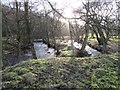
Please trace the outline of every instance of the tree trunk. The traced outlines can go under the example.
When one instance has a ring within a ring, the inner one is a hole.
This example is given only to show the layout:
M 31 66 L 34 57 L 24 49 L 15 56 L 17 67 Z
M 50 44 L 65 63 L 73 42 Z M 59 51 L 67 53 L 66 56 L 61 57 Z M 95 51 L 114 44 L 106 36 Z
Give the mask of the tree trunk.
M 98 29 L 99 27 L 98 32 L 100 34 L 100 38 L 103 46 L 103 51 L 102 49 L 103 53 L 107 53 L 107 41 L 105 37 L 103 31 L 102 33 L 102 29 L 101 31 L 99 26 Z
M 89 34 L 88 25 L 87 23 L 85 26 L 85 36 L 84 40 L 82 44 L 81 52 L 83 52 L 85 49 L 88 38 L 88 32 Z
M 94 36 L 94 32 L 92 30 L 91 37 L 92 39 L 96 38 Z
M 25 17 L 26 29 L 28 35 L 28 39 L 27 39 L 29 44 L 31 45 L 31 49 L 33 58 L 36 59 L 37 59 L 35 52 L 34 46 L 33 43 L 32 31 L 31 31 L 29 19 L 28 16 L 29 18 L 28 11 L 28 1 L 26 2 L 24 2 L 25 13 Z
M 2 62 L 2 3 L 0 1 L 0 69 L 2 70 L 3 63 Z M 2 75 L 0 73 L 0 78 L 2 81 Z M 0 86 L 2 86 L 2 82 L 0 82 Z M 1 87 L 1 89 L 2 89 L 2 88 Z
M 46 28 L 45 26 L 46 36 L 46 41 L 48 45 L 50 43 L 49 39 L 48 28 L 48 24 L 47 19 L 48 21 L 47 15 L 45 15 L 45 24 Z
M 84 52 L 88 38 L 89 28 L 89 20 L 88 16 L 89 18 L 88 12 L 89 14 L 89 0 L 88 1 L 86 7 L 86 18 L 85 31 L 85 36 L 84 40 L 82 44 L 81 51 L 80 49 L 81 53 Z
M 72 56 L 74 56 L 75 52 L 74 51 L 73 40 L 72 29 L 71 31 L 72 27 L 70 21 L 68 21 L 69 23 L 69 28 L 70 36 L 71 44 L 72 52 Z
M 94 28 L 93 28 L 93 30 L 95 34 L 99 45 L 102 45 L 102 43 L 99 37 L 97 32 L 96 32 L 96 30 L 94 30 Z M 94 26 L 93 26 L 94 27 Z
M 19 1 L 15 0 L 16 4 L 16 17 L 17 29 L 17 37 L 18 45 L 18 49 L 17 53 L 18 59 L 20 58 L 21 54 L 21 32 L 20 28 L 19 15 L 18 2 Z

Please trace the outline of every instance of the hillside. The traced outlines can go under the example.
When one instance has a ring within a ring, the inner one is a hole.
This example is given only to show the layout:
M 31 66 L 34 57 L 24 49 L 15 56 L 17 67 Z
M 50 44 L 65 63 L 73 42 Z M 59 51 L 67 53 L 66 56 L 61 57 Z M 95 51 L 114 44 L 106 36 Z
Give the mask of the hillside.
M 119 66 L 119 57 L 120 53 L 114 53 L 116 54 L 108 55 L 102 55 L 98 57 L 90 58 L 92 57 L 76 58 L 64 57 L 58 58 L 46 59 L 32 60 L 23 62 L 18 64 L 14 66 L 9 67 L 4 70 L 3 71 L 3 89 L 22 88 L 20 89 L 28 88 L 32 88 L 30 89 L 36 88 L 34 89 L 40 88 L 53 88 L 57 89 L 62 88 L 120 88 L 120 81 L 118 78 L 118 76 L 120 76 L 118 72 Z

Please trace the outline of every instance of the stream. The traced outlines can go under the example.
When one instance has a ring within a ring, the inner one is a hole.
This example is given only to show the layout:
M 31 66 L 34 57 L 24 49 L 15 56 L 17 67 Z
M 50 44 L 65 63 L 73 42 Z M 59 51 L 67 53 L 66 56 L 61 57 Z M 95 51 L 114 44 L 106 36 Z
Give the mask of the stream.
M 56 53 L 55 55 L 56 50 L 53 48 L 48 48 L 47 44 L 44 44 L 42 41 L 42 40 L 37 41 L 37 40 L 33 43 L 34 45 L 35 50 L 36 54 L 36 57 L 39 58 L 51 58 L 56 57 Z M 88 51 L 86 52 L 92 56 L 90 57 L 97 56 L 102 53 L 100 53 L 100 52 L 94 49 L 87 45 L 86 44 L 85 50 Z M 81 43 L 75 42 L 73 40 L 73 46 L 76 48 L 81 49 L 82 45 Z M 71 40 L 68 41 L 68 46 L 72 45 L 71 44 Z
M 51 58 L 56 57 L 55 53 L 55 49 L 53 48 L 48 48 L 48 46 L 42 42 L 36 42 L 32 43 L 34 44 L 35 51 L 36 53 L 36 57 L 39 58 Z
M 44 42 L 40 39 L 38 40 L 36 40 L 33 42 L 37 58 L 51 58 L 56 57 L 56 50 L 55 49 L 50 47 L 49 49 L 48 46 L 49 45 L 42 43 Z M 22 61 L 24 61 L 32 59 L 32 52 L 30 51 L 26 52 L 25 54 L 21 55 L 21 56 L 19 60 L 18 59 L 14 54 L 6 54 L 4 60 L 3 59 L 4 66 L 11 66 L 16 64 Z M 100 53 L 100 52 L 94 49 L 87 45 L 86 45 L 85 49 L 88 53 L 89 54 L 92 56 L 90 57 L 97 56 L 102 53 Z M 82 45 L 82 44 L 75 42 L 73 42 L 73 46 L 76 48 L 77 48 L 81 49 Z M 71 46 L 71 40 L 69 40 L 67 44 L 69 45 L 67 46 Z
M 86 45 L 85 49 L 87 52 L 87 53 L 91 55 L 91 57 L 100 55 L 101 53 L 98 51 L 90 47 L 91 46 Z M 75 42 L 73 40 L 73 46 L 76 48 L 81 49 L 82 45 L 81 43 Z M 71 40 L 68 41 L 68 46 L 71 46 Z

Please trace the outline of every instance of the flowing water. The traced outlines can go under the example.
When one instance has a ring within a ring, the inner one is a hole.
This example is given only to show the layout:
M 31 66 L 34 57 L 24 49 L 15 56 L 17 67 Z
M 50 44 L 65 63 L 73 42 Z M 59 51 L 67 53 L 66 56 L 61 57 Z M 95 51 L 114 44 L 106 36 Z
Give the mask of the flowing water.
M 41 41 L 43 40 L 37 40 L 34 42 L 34 46 L 37 58 L 51 58 L 56 57 L 56 53 L 55 55 L 56 51 L 54 48 L 48 48 L 48 46 Z M 6 66 L 11 66 L 16 64 L 22 61 L 24 61 L 32 59 L 32 53 L 33 52 L 29 51 L 23 55 L 22 54 L 20 60 L 18 60 L 16 56 L 11 54 L 6 55 L 6 57 L 4 61 L 5 61 L 4 64 Z M 100 52 L 94 49 L 87 45 L 86 44 L 85 50 L 89 53 L 87 54 L 91 54 L 91 56 L 96 56 L 100 54 Z M 76 48 L 79 48 L 79 50 L 82 46 L 82 44 L 76 42 L 72 42 L 75 43 L 72 45 Z M 71 45 L 71 41 L 68 41 L 68 45 L 70 46 Z
M 55 55 L 56 50 L 53 48 L 48 48 L 47 44 L 45 44 L 41 41 L 39 42 L 34 42 L 34 46 L 37 58 L 51 58 L 56 57 L 56 53 Z M 94 49 L 87 45 L 86 44 L 85 50 L 88 51 L 86 52 L 92 56 L 90 57 L 97 56 L 102 53 L 100 53 L 100 52 Z M 75 42 L 73 40 L 73 46 L 76 48 L 81 49 L 82 45 L 81 43 Z M 72 45 L 71 44 L 71 40 L 68 41 L 68 46 Z
M 94 49 L 87 45 L 86 44 L 85 50 L 88 51 L 86 52 L 92 56 L 90 57 L 97 56 L 102 53 L 100 53 L 100 52 Z M 81 49 L 82 45 L 81 43 L 75 42 L 73 40 L 73 46 L 76 48 Z M 68 41 L 68 46 L 71 46 L 71 40 Z
M 42 42 L 34 42 L 34 46 L 37 58 L 52 58 L 56 56 L 55 53 L 55 49 L 53 48 L 48 48 L 48 46 Z

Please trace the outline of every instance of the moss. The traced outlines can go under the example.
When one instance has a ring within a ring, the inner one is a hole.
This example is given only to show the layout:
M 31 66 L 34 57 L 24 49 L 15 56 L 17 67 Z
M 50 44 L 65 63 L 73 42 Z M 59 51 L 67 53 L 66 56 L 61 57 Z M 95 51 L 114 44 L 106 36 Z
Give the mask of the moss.
M 21 81 L 17 80 L 13 80 L 11 81 L 3 82 L 3 88 L 6 88 L 6 86 L 8 90 L 9 89 L 18 88 L 19 86 L 19 82 Z
M 91 58 L 92 57 L 77 58 L 63 57 L 44 59 L 32 60 L 21 63 L 11 67 L 7 68 L 4 70 L 3 71 L 3 87 L 4 89 L 9 88 L 15 88 L 19 87 L 23 89 L 24 88 L 66 88 L 73 88 L 71 87 L 78 88 L 87 88 L 91 87 L 96 88 L 118 88 L 120 83 L 120 82 L 118 78 L 119 74 L 118 72 L 119 64 L 119 53 L 114 53 L 116 54 L 106 55 L 102 55 L 97 57 Z
M 23 74 L 28 72 L 29 70 L 26 68 L 18 67 L 14 69 L 15 72 L 19 74 Z
M 18 73 L 12 72 L 8 72 L 3 74 L 4 79 L 8 80 L 15 79 L 19 79 L 18 75 L 16 74 Z
M 26 83 L 30 83 L 30 84 L 34 83 L 34 82 L 36 79 L 36 75 L 34 73 L 30 72 L 26 73 L 22 75 L 24 83 L 25 82 Z
M 72 56 L 72 51 L 70 50 L 65 50 L 67 51 L 62 51 L 61 55 L 64 56 Z

